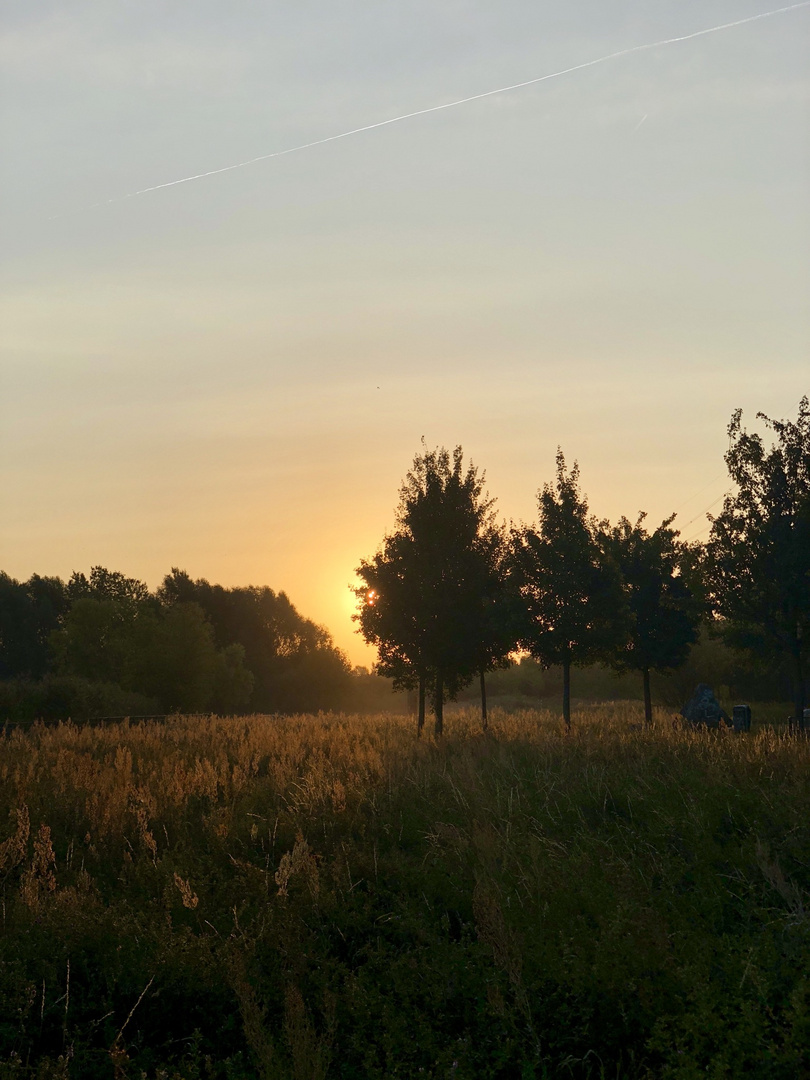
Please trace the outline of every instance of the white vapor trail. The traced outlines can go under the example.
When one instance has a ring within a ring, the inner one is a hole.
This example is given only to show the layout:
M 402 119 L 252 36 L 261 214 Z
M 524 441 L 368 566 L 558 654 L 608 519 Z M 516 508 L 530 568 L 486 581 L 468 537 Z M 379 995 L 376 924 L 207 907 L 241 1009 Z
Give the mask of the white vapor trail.
M 247 160 L 148 187 L 106 200 L 106 204 L 116 202 L 242 168 L 261 162 L 295 153 L 355 135 L 497 95 L 537 84 L 639 52 L 683 42 L 810 6 L 810 0 L 800 2 L 682 35 L 630 47 L 544 75 L 506 86 L 497 88 L 441 104 L 417 110 L 288 148 L 257 156 Z

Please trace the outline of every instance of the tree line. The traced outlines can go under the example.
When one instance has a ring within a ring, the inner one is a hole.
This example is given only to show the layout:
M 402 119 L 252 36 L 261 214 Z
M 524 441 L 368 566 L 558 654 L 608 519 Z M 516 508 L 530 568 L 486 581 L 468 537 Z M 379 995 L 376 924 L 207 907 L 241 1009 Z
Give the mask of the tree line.
M 735 490 L 727 495 L 705 544 L 682 542 L 672 515 L 651 530 L 644 514 L 612 524 L 590 515 L 577 464 L 568 469 L 562 450 L 557 453 L 555 480 L 539 490 L 537 525 L 508 526 L 496 520 L 494 500 L 485 492 L 485 476 L 471 462 L 465 466 L 462 449 L 422 449 L 401 486 L 393 531 L 385 536 L 377 552 L 358 566 L 357 623 L 362 636 L 379 651 L 378 671 L 418 696 L 418 731 L 424 727 L 426 700 L 432 704 L 437 735 L 443 731 L 443 704 L 476 679 L 480 681 L 482 720 L 487 723 L 486 674 L 506 665 L 518 650 L 532 656 L 545 668 L 562 667 L 564 720 L 570 728 L 572 669 L 601 661 L 619 672 L 636 671 L 642 681 L 646 723 L 652 723 L 651 672 L 671 673 L 685 662 L 702 625 L 757 664 L 783 667 L 790 673 L 795 718 L 802 728 L 806 696 L 806 656 L 810 617 L 810 405 L 804 396 L 795 423 L 759 415 L 774 434 L 771 446 L 743 428 L 740 409 L 731 416 L 726 462 Z
M 69 580 L 35 575 L 23 583 L 0 571 L 0 715 L 17 718 L 146 714 L 176 712 L 308 712 L 343 704 L 353 681 L 348 661 L 324 628 L 300 615 L 285 593 L 265 587 L 225 588 L 174 568 L 154 593 L 141 581 L 96 565 L 88 575 L 76 571 Z
M 481 471 L 464 461 L 462 448 L 418 453 L 401 487 L 394 529 L 359 567 L 357 629 L 378 651 L 377 673 L 416 696 L 419 732 L 424 726 L 427 702 L 433 706 L 436 732 L 443 731 L 443 704 L 476 681 L 487 724 L 487 675 L 508 666 L 518 652 L 545 669 L 559 670 L 564 719 L 570 725 L 572 670 L 595 664 L 639 675 L 648 723 L 652 716 L 651 674 L 679 671 L 700 634 L 702 653 L 712 636 L 737 651 L 743 665 L 775 671 L 791 681 L 794 713 L 801 725 L 806 699 L 806 657 L 810 603 L 810 406 L 804 397 L 795 422 L 764 419 L 774 435 L 771 445 L 744 430 L 739 410 L 731 418 L 726 462 L 735 488 L 713 521 L 707 544 L 683 543 L 671 515 L 653 530 L 643 514 L 611 525 L 590 515 L 577 464 L 569 468 L 560 450 L 554 479 L 538 491 L 538 523 L 516 527 L 499 523 Z M 142 582 L 101 566 L 68 579 L 35 575 L 21 583 L 0 571 L 0 719 L 190 712 L 301 712 L 344 707 L 386 708 L 384 681 L 354 672 L 325 629 L 300 615 L 286 595 L 266 587 L 224 588 L 174 568 L 154 593 Z

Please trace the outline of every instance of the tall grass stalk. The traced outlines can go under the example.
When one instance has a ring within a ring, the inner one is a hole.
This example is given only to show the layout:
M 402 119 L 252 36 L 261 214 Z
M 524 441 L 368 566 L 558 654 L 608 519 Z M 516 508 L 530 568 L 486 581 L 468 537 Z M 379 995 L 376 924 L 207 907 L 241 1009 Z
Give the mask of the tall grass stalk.
M 641 705 L 616 702 L 574 713 L 570 734 L 552 712 L 491 713 L 484 733 L 477 710 L 454 712 L 443 740 L 416 739 L 411 720 L 401 715 L 173 718 L 165 724 L 123 722 L 102 728 L 37 726 L 0 739 L 0 1078 L 47 1077 L 470 1077 L 791 1077 L 810 1075 L 808 892 L 810 888 L 810 744 L 767 728 L 743 736 L 680 728 L 661 710 L 645 729 Z M 70 971 L 69 997 L 46 998 L 44 987 L 63 985 Z

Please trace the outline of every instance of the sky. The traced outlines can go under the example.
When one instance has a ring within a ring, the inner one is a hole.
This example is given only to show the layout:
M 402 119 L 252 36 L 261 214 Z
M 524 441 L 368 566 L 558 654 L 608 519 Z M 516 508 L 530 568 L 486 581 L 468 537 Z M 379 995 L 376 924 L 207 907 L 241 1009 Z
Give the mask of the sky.
M 800 397 L 810 391 L 810 70 L 810 4 L 687 40 L 637 51 L 543 81 L 157 191 L 135 192 L 558 71 L 773 10 L 766 0 L 442 0 L 301 0 L 286 2 L 6 0 L 0 40 L 0 288 L 0 569 L 20 579 L 105 565 L 157 586 L 173 565 L 226 586 L 256 584 L 286 591 L 301 613 L 326 626 L 355 663 L 374 660 L 352 625 L 354 569 L 392 527 L 399 486 L 421 445 L 464 446 L 506 520 L 535 520 L 537 490 L 553 477 L 556 447 L 578 464 L 592 512 L 612 520 L 646 510 L 653 525 L 675 510 L 684 538 L 706 537 L 706 517 L 729 486 L 723 460 L 731 411 L 795 418 Z

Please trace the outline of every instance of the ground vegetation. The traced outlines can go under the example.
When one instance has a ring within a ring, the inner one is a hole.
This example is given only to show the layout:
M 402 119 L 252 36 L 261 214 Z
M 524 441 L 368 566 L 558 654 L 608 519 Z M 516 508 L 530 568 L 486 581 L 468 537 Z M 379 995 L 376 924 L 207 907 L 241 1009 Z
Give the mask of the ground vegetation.
M 0 744 L 0 1076 L 5 1080 L 261 1080 L 413 1077 L 500 1080 L 551 1077 L 685 1080 L 699 1076 L 792 1080 L 810 1071 L 810 1001 L 808 744 L 765 726 L 745 737 L 673 727 L 665 713 L 645 727 L 641 707 L 617 703 L 577 713 L 570 735 L 554 713 L 492 714 L 485 734 L 475 713 L 459 714 L 443 740 L 415 739 L 407 717 L 321 716 L 176 719 L 166 723 L 44 727 L 6 733 Z

